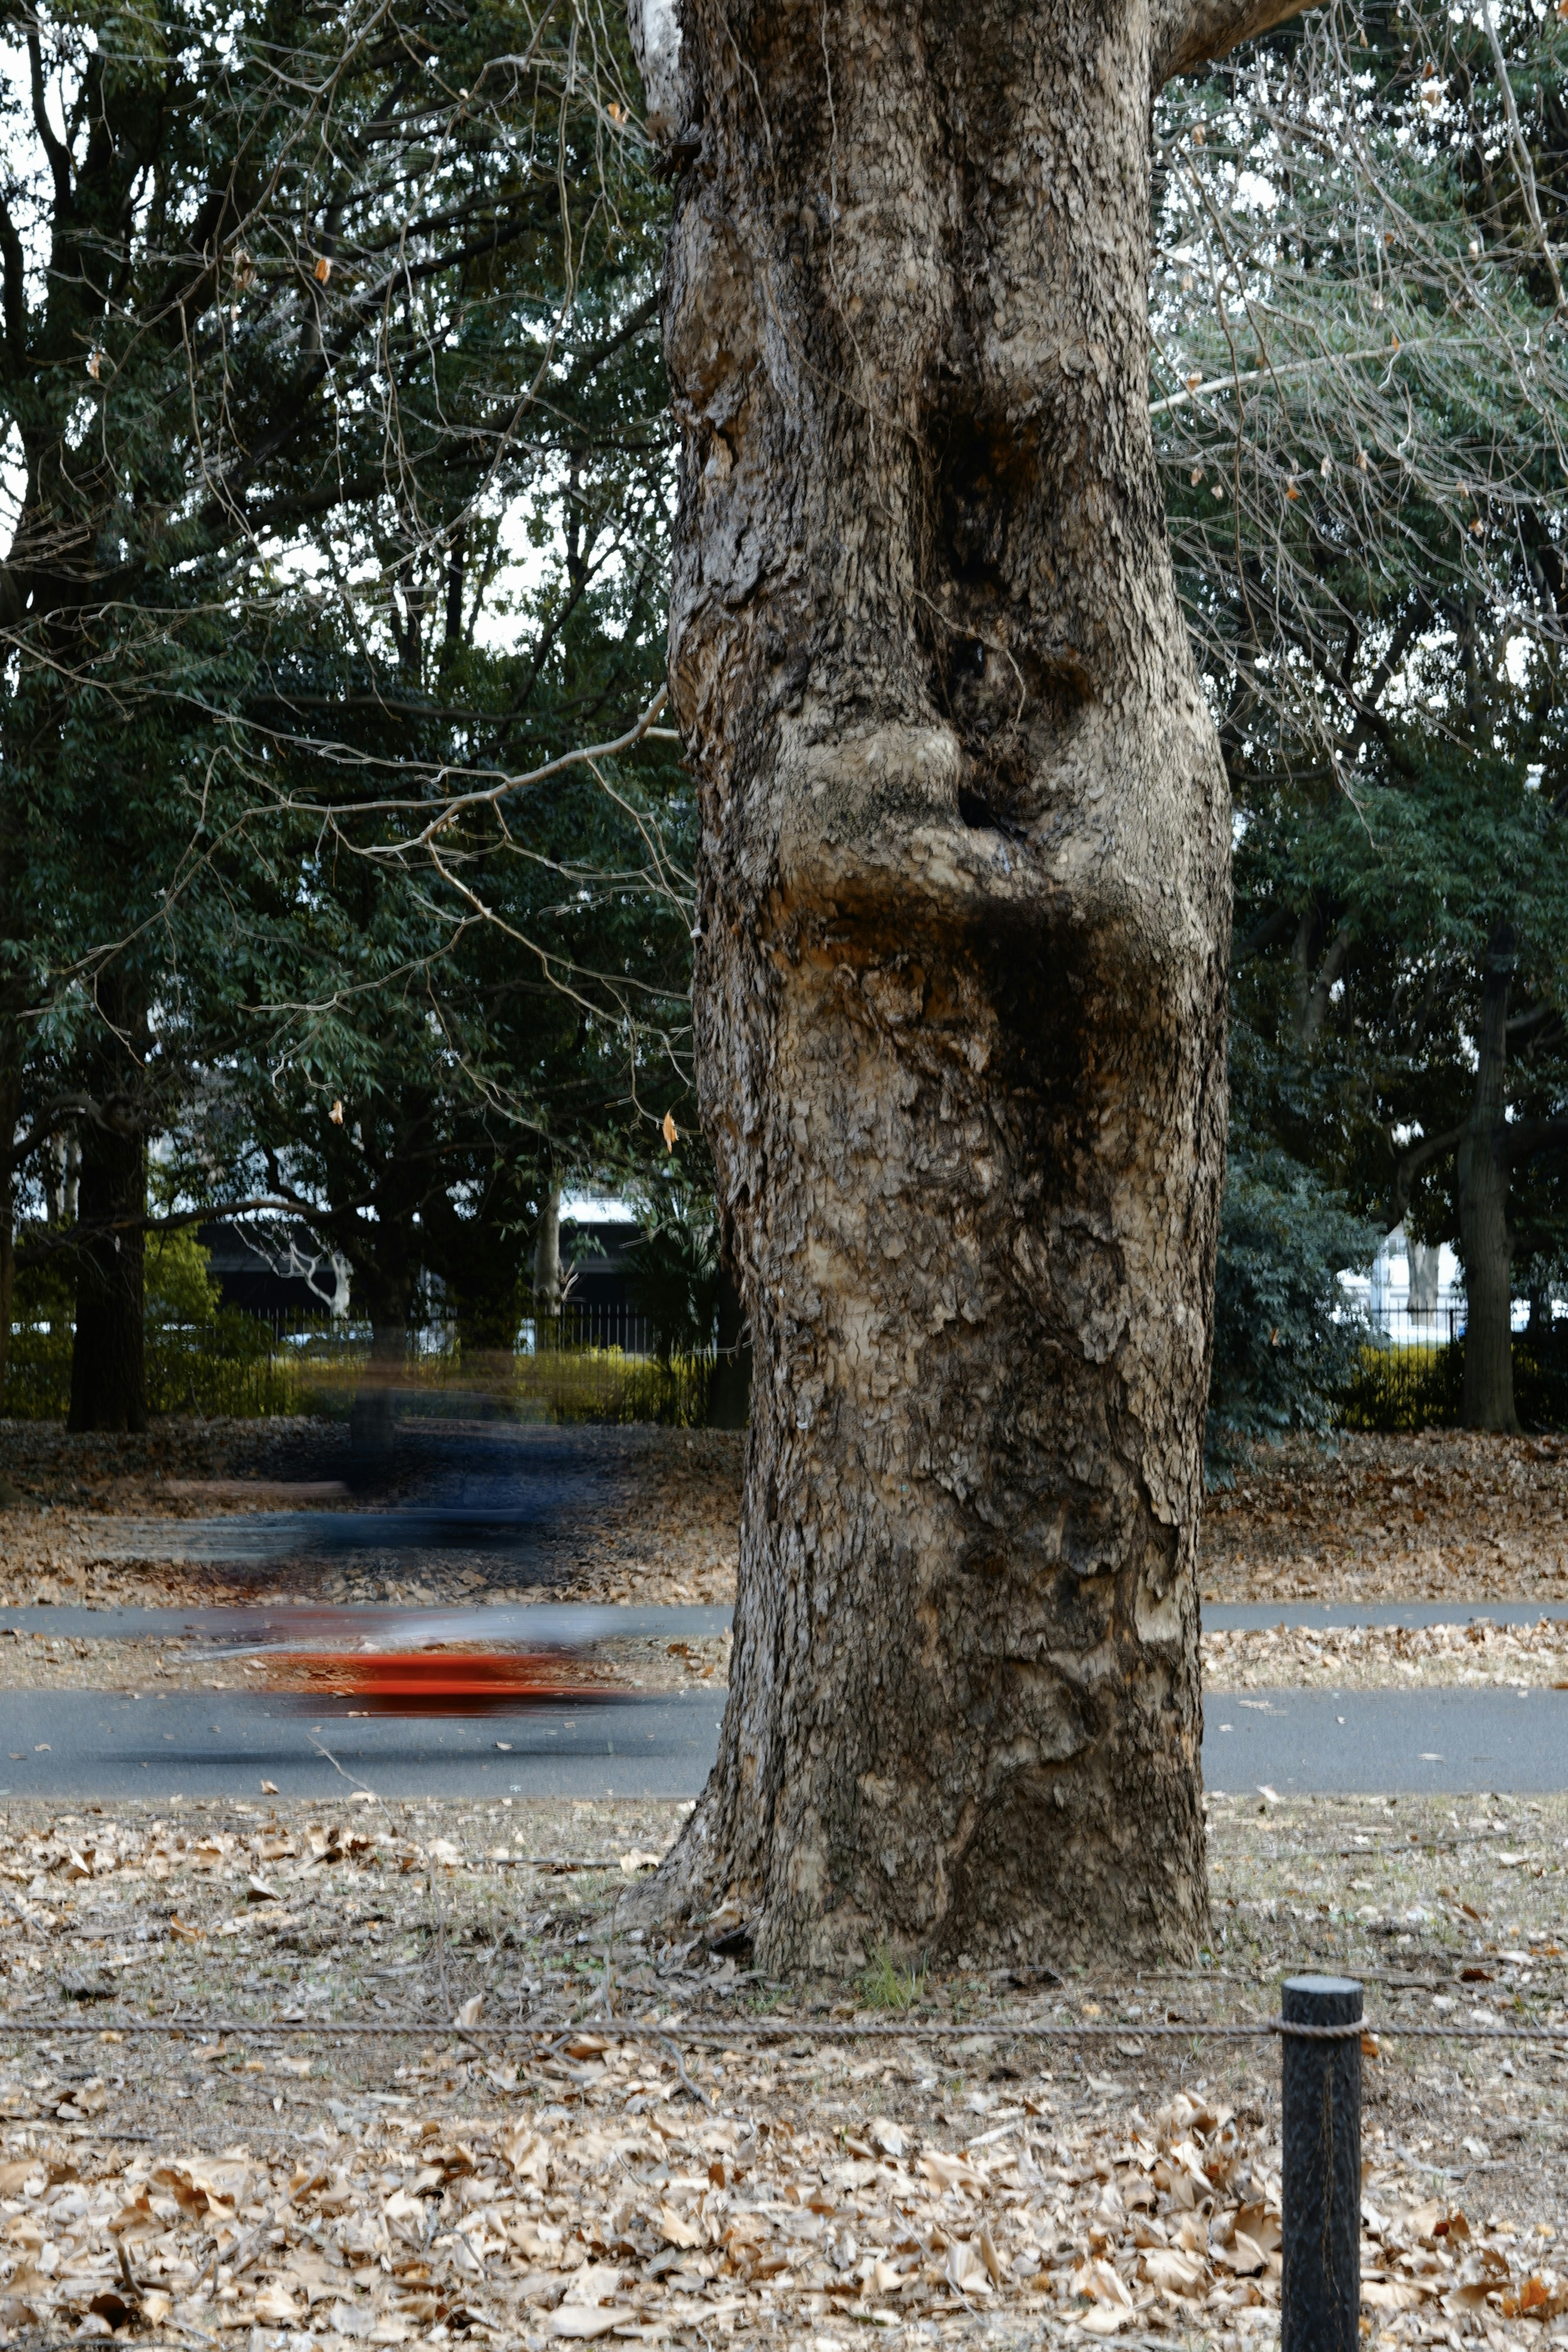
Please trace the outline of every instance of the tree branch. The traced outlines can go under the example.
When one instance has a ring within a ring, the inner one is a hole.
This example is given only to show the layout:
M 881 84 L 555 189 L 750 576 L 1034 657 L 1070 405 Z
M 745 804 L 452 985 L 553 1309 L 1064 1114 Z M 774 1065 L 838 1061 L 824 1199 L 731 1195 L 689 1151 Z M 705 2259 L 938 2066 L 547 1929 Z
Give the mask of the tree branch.
M 1297 922 L 1296 910 L 1285 905 L 1279 905 L 1258 919 L 1234 948 L 1231 961 L 1233 971 L 1244 963 L 1263 953 L 1290 934 Z
M 1565 305 L 1562 277 L 1542 218 L 1533 166 L 1522 131 L 1507 63 L 1496 28 L 1489 0 L 1481 0 L 1480 13 L 1498 75 L 1510 135 L 1510 149 L 1521 194 L 1552 282 L 1556 314 L 1560 317 Z
M 1504 1125 L 1493 1148 L 1510 1168 L 1547 1152 L 1568 1149 L 1568 1118 L 1516 1121 Z
M 1506 1034 L 1510 1043 L 1526 1039 L 1559 1017 L 1558 1008 L 1548 1001 L 1510 1018 L 1506 1023 Z
M 1461 1125 L 1438 1136 L 1426 1139 L 1397 1160 L 1386 1215 L 1387 1229 L 1392 1232 L 1403 1220 L 1408 1209 L 1411 1188 L 1415 1178 L 1426 1164 L 1455 1149 L 1463 1139 L 1465 1127 Z
M 184 1230 L 191 1226 L 259 1212 L 286 1212 L 300 1216 L 304 1223 L 321 1222 L 321 1213 L 314 1208 L 307 1212 L 300 1202 L 264 1195 L 234 1202 L 203 1207 L 162 1217 L 143 1215 L 81 1222 L 20 1246 L 14 1255 L 17 1267 L 41 1265 L 61 1252 L 81 1248 L 99 1238 L 130 1233 L 151 1234 Z
M 39 35 L 36 25 L 27 32 L 26 40 L 30 71 L 32 111 L 36 128 L 49 161 L 58 208 L 67 209 L 71 202 L 70 156 L 68 147 L 56 134 L 47 116 Z
M 1170 79 L 1220 58 L 1242 41 L 1267 31 L 1301 12 L 1305 0 L 1154 0 L 1152 26 L 1152 88 L 1155 92 Z

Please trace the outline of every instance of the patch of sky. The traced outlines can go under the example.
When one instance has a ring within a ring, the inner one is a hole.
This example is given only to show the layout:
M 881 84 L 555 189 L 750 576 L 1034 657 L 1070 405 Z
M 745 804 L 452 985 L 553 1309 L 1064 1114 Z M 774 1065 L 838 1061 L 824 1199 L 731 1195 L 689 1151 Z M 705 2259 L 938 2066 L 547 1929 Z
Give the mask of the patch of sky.
M 1278 190 L 1270 180 L 1257 171 L 1245 169 L 1237 175 L 1231 208 L 1239 211 L 1272 213 L 1278 206 L 1279 199 Z

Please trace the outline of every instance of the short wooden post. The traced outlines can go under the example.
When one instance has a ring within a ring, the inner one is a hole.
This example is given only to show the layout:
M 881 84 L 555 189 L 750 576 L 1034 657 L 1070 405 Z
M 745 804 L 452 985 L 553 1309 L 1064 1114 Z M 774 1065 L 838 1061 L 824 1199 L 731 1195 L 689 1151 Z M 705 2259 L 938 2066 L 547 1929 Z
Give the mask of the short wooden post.
M 1356 2352 L 1359 2341 L 1363 1987 L 1354 1980 L 1310 1975 L 1286 1980 L 1281 2015 L 1286 2025 L 1354 2027 L 1355 2031 L 1322 2040 L 1287 2032 L 1282 2037 L 1282 2273 L 1281 2352 Z

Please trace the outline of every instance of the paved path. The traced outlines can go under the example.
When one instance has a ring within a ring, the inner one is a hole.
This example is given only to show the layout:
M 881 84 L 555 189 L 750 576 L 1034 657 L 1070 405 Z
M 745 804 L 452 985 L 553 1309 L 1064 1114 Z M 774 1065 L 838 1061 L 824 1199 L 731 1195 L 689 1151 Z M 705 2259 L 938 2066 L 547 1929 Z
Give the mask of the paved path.
M 725 1606 L 638 1607 L 627 1604 L 491 1603 L 479 1606 L 336 1606 L 308 1601 L 264 1607 L 120 1608 L 94 1609 L 78 1605 L 0 1607 L 0 1633 L 8 1628 L 72 1638 L 164 1641 L 197 1637 L 247 1646 L 288 1643 L 320 1645 L 373 1640 L 378 1647 L 405 1647 L 441 1641 L 477 1640 L 536 1643 L 544 1647 L 637 1637 L 717 1637 L 729 1630 L 732 1612 Z
M 76 1605 L 0 1606 L 0 1627 L 88 1639 L 172 1639 L 199 1635 L 237 1642 L 312 1638 L 327 1627 L 348 1637 L 432 1641 L 484 1637 L 552 1644 L 636 1636 L 716 1636 L 730 1629 L 732 1612 L 727 1606 L 641 1607 L 626 1604 L 492 1602 L 465 1607 L 354 1604 L 334 1606 L 301 1601 L 258 1608 L 226 1605 L 184 1608 L 96 1608 Z M 1205 1604 L 1201 1617 L 1207 1631 L 1458 1625 L 1482 1620 L 1500 1624 L 1533 1624 L 1542 1619 L 1568 1620 L 1568 1601 L 1394 1602 L 1384 1603 Z
M 1289 1690 L 1206 1694 L 1204 1768 L 1206 1786 L 1233 1791 L 1270 1786 L 1280 1794 L 1501 1791 L 1543 1793 L 1568 1790 L 1568 1693 L 1536 1688 L 1521 1691 L 1431 1688 L 1334 1692 Z
M 298 1713 L 274 1696 L 178 1691 L 139 1697 L 88 1691 L 0 1691 L 0 1793 L 15 1797 L 257 1796 L 263 1778 L 289 1796 L 342 1794 L 344 1784 L 324 1749 L 356 1780 L 388 1797 L 499 1795 L 694 1797 L 714 1757 L 723 1695 L 665 1696 L 470 1718 L 351 1718 L 326 1711 Z M 1208 1786 L 1234 1792 L 1267 1786 L 1279 1793 L 1568 1790 L 1568 1693 L 1433 1690 L 1209 1695 L 1203 1762 Z
M 175 1692 L 141 1696 L 87 1691 L 0 1691 L 0 1794 L 15 1798 L 256 1797 L 266 1779 L 285 1797 L 342 1798 L 348 1790 L 342 1775 L 386 1798 L 471 1797 L 476 1795 L 693 1797 L 700 1792 L 715 1752 L 723 1693 L 461 1718 L 360 1718 L 294 1711 L 278 1698 L 247 1694 Z

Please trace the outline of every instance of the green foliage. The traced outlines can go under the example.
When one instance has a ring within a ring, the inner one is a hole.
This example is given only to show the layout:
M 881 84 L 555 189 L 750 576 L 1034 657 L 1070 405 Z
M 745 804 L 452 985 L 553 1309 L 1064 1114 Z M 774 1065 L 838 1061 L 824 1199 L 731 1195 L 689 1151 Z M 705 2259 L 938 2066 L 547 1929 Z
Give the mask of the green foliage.
M 1506 0 L 1491 9 L 1531 164 L 1519 166 L 1504 82 L 1484 16 L 1392 0 L 1353 12 L 1335 1 L 1160 98 L 1154 410 L 1177 573 L 1225 755 L 1237 814 L 1231 1046 L 1234 1136 L 1250 1150 L 1282 1150 L 1360 1217 L 1497 1259 L 1496 1234 L 1465 1233 L 1455 1152 L 1482 1096 L 1476 1058 L 1485 974 L 1507 965 L 1507 1066 L 1493 1141 L 1509 1166 L 1515 1286 L 1542 1295 L 1568 1259 L 1568 738 L 1564 732 L 1568 574 L 1561 541 L 1568 372 L 1552 261 L 1568 221 L 1568 21 Z M 1357 1373 L 1351 1409 L 1402 1413 L 1415 1370 L 1378 1360 Z M 1224 1333 L 1216 1351 L 1216 1410 L 1226 1423 Z
M 148 1238 L 145 1261 L 145 1305 L 149 1327 L 211 1325 L 218 1316 L 221 1305 L 220 1286 L 210 1271 L 210 1254 L 191 1228 L 153 1232 Z
M 291 1360 L 272 1354 L 270 1332 L 249 1318 L 230 1309 L 208 1323 L 152 1324 L 146 1333 L 147 1399 L 151 1412 L 247 1418 L 299 1412 L 302 1408 L 300 1369 Z M 0 1411 L 8 1419 L 64 1420 L 69 1404 L 72 1336 L 69 1325 L 57 1322 L 48 1329 L 26 1323 L 13 1331 Z
M 673 448 L 654 299 L 668 201 L 637 127 L 624 27 L 583 1 L 500 0 L 458 16 L 427 3 L 215 12 L 206 0 L 74 0 L 28 19 L 66 142 L 36 122 L 24 76 L 0 88 L 2 242 L 0 442 L 23 459 L 24 509 L 0 589 L 0 1133 L 25 1139 L 1 1176 L 31 1244 L 60 1212 L 42 1199 L 57 1137 L 116 1128 L 168 1136 L 181 1202 L 267 1197 L 301 1213 L 346 1254 L 378 1327 L 406 1319 L 424 1276 L 439 1276 L 469 1338 L 510 1342 L 535 1209 L 554 1170 L 648 1152 L 647 1076 L 686 1112 L 692 793 L 668 744 L 634 730 L 663 681 L 666 550 Z M 620 740 L 590 766 L 571 764 L 576 747 Z
M 209 1254 L 188 1228 L 153 1234 L 147 1247 L 145 1339 L 149 1409 L 153 1412 L 249 1417 L 300 1410 L 298 1367 L 274 1352 L 271 1330 L 255 1318 L 220 1303 L 219 1285 L 210 1273 Z M 7 1418 L 64 1419 L 69 1402 L 74 1309 L 70 1252 L 60 1251 L 18 1274 L 14 1301 L 14 1321 L 0 1405 Z
M 1432 1426 L 1456 1426 L 1462 1420 L 1463 1345 L 1459 1342 L 1430 1348 L 1369 1343 L 1360 1350 L 1342 1401 L 1343 1425 L 1355 1430 L 1408 1433 Z
M 1211 1473 L 1220 1475 L 1245 1443 L 1258 1436 L 1329 1428 L 1361 1354 L 1365 1328 L 1337 1278 L 1342 1270 L 1367 1265 L 1381 1236 L 1346 1210 L 1342 1198 L 1327 1191 L 1310 1170 L 1277 1150 L 1233 1150 L 1226 1174 L 1216 1276 L 1214 1352 L 1207 1437 Z
M 504 1370 L 488 1352 L 479 1366 L 491 1403 L 524 1421 L 618 1423 L 651 1422 L 679 1427 L 701 1426 L 705 1421 L 710 1361 L 679 1355 L 664 1363 L 612 1349 L 567 1347 L 517 1355 Z M 290 1358 L 297 1373 L 298 1409 L 331 1419 L 347 1420 L 369 1353 L 369 1332 L 317 1334 Z M 412 1393 L 471 1401 L 476 1368 L 458 1345 L 407 1357 L 400 1384 Z
M 1340 1405 L 1345 1427 L 1400 1433 L 1461 1424 L 1465 1344 L 1462 1339 L 1433 1347 L 1369 1345 L 1362 1350 Z M 1547 1336 L 1517 1335 L 1512 1349 L 1516 1405 L 1522 1428 L 1554 1431 L 1568 1428 L 1568 1331 Z

